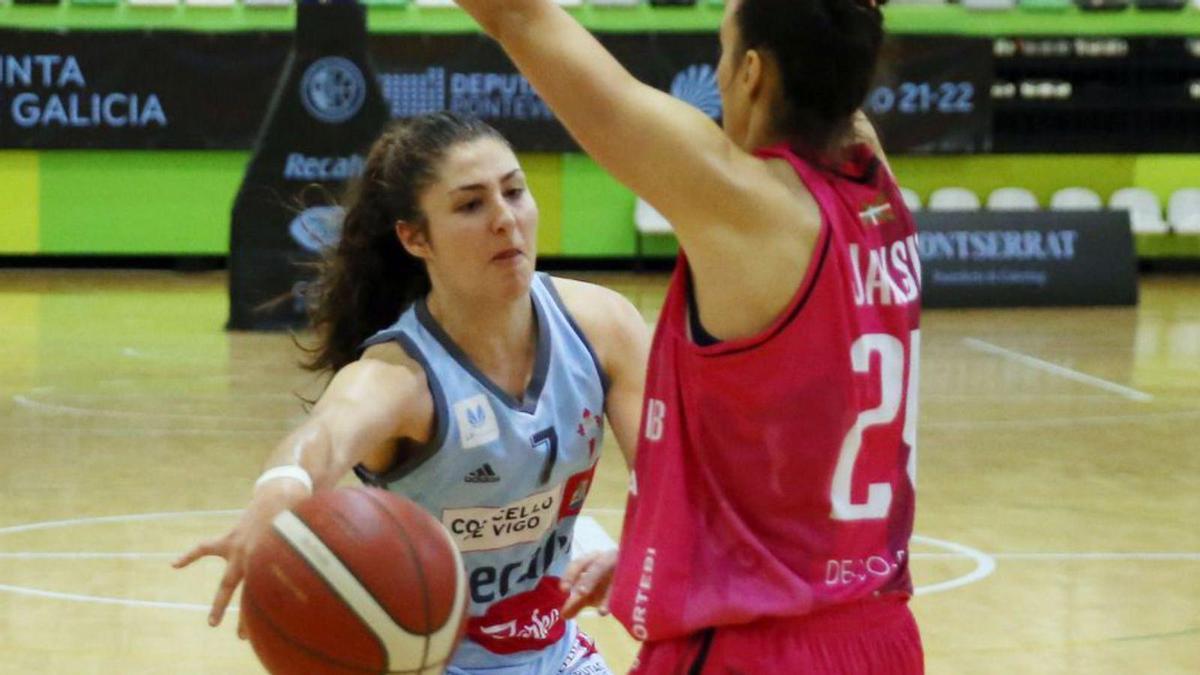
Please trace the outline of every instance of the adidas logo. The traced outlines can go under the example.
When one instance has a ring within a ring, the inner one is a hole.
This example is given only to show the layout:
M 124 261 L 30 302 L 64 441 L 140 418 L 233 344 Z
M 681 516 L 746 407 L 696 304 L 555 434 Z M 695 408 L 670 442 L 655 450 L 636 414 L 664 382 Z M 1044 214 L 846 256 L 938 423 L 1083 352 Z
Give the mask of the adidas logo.
M 499 482 L 501 479 L 494 471 L 490 464 L 486 463 L 465 477 L 465 482 L 470 483 L 492 483 Z

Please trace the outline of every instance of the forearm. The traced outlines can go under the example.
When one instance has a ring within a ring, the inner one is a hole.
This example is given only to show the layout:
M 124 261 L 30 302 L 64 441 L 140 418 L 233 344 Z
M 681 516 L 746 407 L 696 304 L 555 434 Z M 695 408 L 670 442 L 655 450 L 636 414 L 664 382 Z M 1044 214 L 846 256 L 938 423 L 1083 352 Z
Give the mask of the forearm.
M 637 80 L 577 21 L 550 0 L 460 0 L 460 4 L 491 34 L 584 151 L 611 175 L 655 206 L 676 228 L 681 240 L 688 240 L 693 229 L 724 223 L 743 214 L 741 206 L 728 200 L 733 146 L 714 121 L 697 109 Z
M 594 37 L 563 9 L 548 0 L 464 0 L 459 2 L 500 45 L 550 108 L 586 151 L 603 165 L 608 147 L 617 145 L 607 141 L 622 130 L 613 120 L 626 118 L 621 108 L 628 103 L 631 90 L 643 87 Z
M 337 452 L 329 428 L 319 419 L 313 419 L 290 434 L 270 453 L 264 462 L 264 471 L 281 466 L 298 466 L 306 472 L 311 479 L 314 491 L 332 488 L 353 465 L 354 461 L 353 457 L 346 457 Z

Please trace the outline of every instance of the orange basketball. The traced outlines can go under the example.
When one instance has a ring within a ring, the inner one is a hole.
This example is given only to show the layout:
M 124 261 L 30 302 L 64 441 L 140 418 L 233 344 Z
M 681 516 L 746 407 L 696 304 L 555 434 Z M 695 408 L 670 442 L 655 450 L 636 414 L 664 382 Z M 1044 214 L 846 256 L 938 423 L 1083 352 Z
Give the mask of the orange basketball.
M 344 488 L 320 493 L 276 517 L 272 530 L 257 543 L 251 554 L 241 602 L 243 620 L 255 652 L 265 667 L 276 675 L 308 675 L 380 673 L 440 674 L 463 634 L 466 615 L 465 573 L 458 549 L 441 524 L 413 502 L 383 490 L 371 488 Z

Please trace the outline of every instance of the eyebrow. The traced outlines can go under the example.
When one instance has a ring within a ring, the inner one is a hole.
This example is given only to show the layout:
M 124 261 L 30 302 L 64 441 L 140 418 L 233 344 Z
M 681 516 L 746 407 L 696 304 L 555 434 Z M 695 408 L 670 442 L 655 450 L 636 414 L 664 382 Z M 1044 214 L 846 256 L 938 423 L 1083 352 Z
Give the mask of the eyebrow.
M 462 191 L 475 191 L 487 189 L 485 185 L 481 183 L 475 183 L 456 187 L 449 191 L 451 194 Z M 501 177 L 500 182 L 505 182 L 515 177 L 519 174 L 524 175 L 521 169 L 517 168 Z

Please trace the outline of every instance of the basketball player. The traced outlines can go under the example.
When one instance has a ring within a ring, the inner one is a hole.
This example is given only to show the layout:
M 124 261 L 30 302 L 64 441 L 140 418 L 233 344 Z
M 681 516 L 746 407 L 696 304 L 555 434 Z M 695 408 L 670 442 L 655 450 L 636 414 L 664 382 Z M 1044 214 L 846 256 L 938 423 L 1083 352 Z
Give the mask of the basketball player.
M 560 612 L 568 594 L 560 587 L 574 528 L 599 458 L 605 413 L 622 449 L 635 447 L 649 339 L 643 318 L 621 295 L 603 288 L 534 273 L 538 211 L 518 161 L 503 137 L 485 124 L 443 112 L 391 127 L 370 149 L 362 178 L 351 193 L 340 242 L 324 267 L 313 322 L 319 338 L 310 367 L 336 373 L 306 422 L 277 447 L 242 519 L 222 538 L 199 545 L 175 563 L 179 568 L 206 554 L 224 557 L 228 565 L 211 610 L 210 623 L 216 626 L 244 572 L 248 552 L 276 514 L 318 490 L 330 489 L 352 469 L 366 482 L 398 492 L 422 505 L 445 524 L 463 551 L 470 593 L 468 630 L 448 673 L 591 675 L 609 672 L 590 639 Z
M 881 11 L 869 0 L 728 0 L 719 36 L 722 53 L 716 75 L 724 108 L 723 128 L 689 105 L 638 82 L 553 0 L 458 0 L 499 43 L 585 150 L 602 166 L 658 209 L 673 225 L 683 248 L 654 339 L 635 472 L 609 601 L 612 611 L 643 644 L 636 673 L 918 673 L 924 668 L 919 634 L 907 604 L 911 591 L 907 552 L 913 523 L 920 292 L 914 228 L 869 122 L 860 113 L 883 38 Z M 605 559 L 570 577 L 580 602 L 604 601 Z

